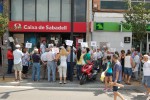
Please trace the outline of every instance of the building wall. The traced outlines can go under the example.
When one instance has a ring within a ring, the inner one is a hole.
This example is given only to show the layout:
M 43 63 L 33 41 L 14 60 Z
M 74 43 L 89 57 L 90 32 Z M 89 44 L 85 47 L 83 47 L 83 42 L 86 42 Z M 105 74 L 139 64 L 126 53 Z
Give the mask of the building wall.
M 93 40 L 97 41 L 98 44 L 97 44 L 100 48 L 100 42 L 104 42 L 109 43 L 110 47 L 108 48 L 115 48 L 118 52 L 122 50 L 122 49 L 126 50 L 131 49 L 131 45 L 132 41 L 131 42 L 129 43 L 124 43 L 124 37 L 130 37 L 131 39 L 132 40 L 132 33 L 130 32 L 93 32 Z M 124 46 L 123 47 L 121 46 L 123 42 Z
M 109 27 L 107 30 L 100 30 L 102 31 L 95 30 L 92 35 L 93 36 L 93 40 L 97 41 L 98 45 L 99 46 L 100 46 L 100 42 L 105 44 L 106 43 L 110 44 L 108 45 L 104 45 L 106 46 L 110 46 L 109 49 L 112 48 L 113 48 L 120 52 L 123 48 L 125 50 L 131 49 L 132 43 L 132 32 L 122 32 L 119 30 L 116 31 L 115 29 L 110 31 Z M 99 13 L 95 13 L 94 20 L 94 22 L 111 22 L 109 23 L 113 22 L 112 23 L 114 22 L 119 24 L 120 22 L 124 20 L 123 15 L 122 13 L 107 13 L 101 12 Z M 124 37 L 130 37 L 131 41 L 130 43 L 124 43 Z

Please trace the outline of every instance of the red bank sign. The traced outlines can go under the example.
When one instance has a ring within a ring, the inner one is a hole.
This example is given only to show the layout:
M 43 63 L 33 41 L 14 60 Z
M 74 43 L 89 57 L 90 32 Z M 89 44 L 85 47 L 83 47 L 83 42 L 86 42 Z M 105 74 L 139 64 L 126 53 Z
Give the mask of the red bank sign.
M 18 21 L 10 21 L 9 24 L 9 31 L 12 32 L 71 32 L 71 24 L 68 22 L 34 22 Z M 84 22 L 74 22 L 74 32 L 84 32 L 85 34 L 86 30 L 86 23 Z

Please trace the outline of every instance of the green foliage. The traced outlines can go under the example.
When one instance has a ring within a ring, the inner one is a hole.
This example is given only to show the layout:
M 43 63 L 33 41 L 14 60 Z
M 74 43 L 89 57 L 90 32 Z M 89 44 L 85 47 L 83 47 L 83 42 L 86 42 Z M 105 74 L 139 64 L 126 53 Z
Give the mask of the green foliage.
M 142 3 L 137 3 L 137 5 L 132 5 L 128 0 L 127 5 L 128 3 L 128 9 L 124 15 L 125 22 L 122 22 L 124 28 L 125 27 L 126 29 L 130 29 L 130 27 L 132 31 L 134 36 L 135 36 L 137 40 L 142 41 L 143 41 L 144 37 L 147 32 L 147 25 L 150 21 L 150 10 L 148 9 L 147 8 L 145 3 L 141 2 Z
M 8 17 L 4 16 L 1 14 L 0 17 L 0 37 L 4 35 L 3 34 L 6 32 L 8 25 Z

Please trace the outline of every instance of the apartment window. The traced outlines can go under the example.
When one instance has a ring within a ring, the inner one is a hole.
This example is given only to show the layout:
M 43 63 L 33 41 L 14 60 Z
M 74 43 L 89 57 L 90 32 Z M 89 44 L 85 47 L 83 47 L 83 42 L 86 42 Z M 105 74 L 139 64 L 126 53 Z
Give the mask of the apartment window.
M 16 21 L 21 21 L 22 19 L 22 2 L 24 1 L 20 0 L 11 0 L 11 20 Z
M 70 22 L 71 20 L 71 0 L 62 0 L 62 21 L 65 22 Z
M 37 10 L 36 17 L 37 17 L 37 21 L 48 21 L 48 0 L 37 0 L 37 8 L 36 12 Z
M 74 14 L 74 21 L 79 22 L 85 22 L 86 20 L 86 0 L 75 0 L 74 11 L 75 9 Z
M 49 21 L 55 21 L 53 22 L 58 21 L 59 23 L 60 19 L 60 2 L 62 1 L 58 0 L 49 0 Z M 65 0 L 63 0 L 63 1 L 64 1 Z
M 106 9 L 119 10 L 123 10 L 127 9 L 126 1 L 125 3 L 124 0 L 101 0 L 100 5 L 100 9 Z
M 35 0 L 24 0 L 24 21 L 35 21 Z M 17 6 L 19 5 L 14 5 Z M 14 0 L 12 0 L 12 1 L 13 1 Z M 44 0 L 42 0 L 42 1 L 43 1 Z M 42 16 L 42 15 L 41 14 L 41 16 Z

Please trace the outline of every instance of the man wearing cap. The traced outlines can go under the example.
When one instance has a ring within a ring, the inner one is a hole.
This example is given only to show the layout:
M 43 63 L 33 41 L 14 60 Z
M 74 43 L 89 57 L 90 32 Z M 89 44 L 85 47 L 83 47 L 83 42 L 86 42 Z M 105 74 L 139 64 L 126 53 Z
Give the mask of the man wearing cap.
M 16 45 L 16 50 L 13 51 L 14 59 L 14 63 L 15 77 L 16 82 L 18 80 L 18 78 L 20 82 L 22 79 L 22 58 L 24 55 L 22 51 L 20 49 L 20 45 Z M 19 71 L 19 75 L 18 74 Z M 19 78 L 17 77 L 19 76 Z
M 10 47 L 8 47 L 7 55 L 8 63 L 8 67 L 7 74 L 11 74 L 12 73 L 13 61 L 14 57 L 13 56 L 12 48 Z

